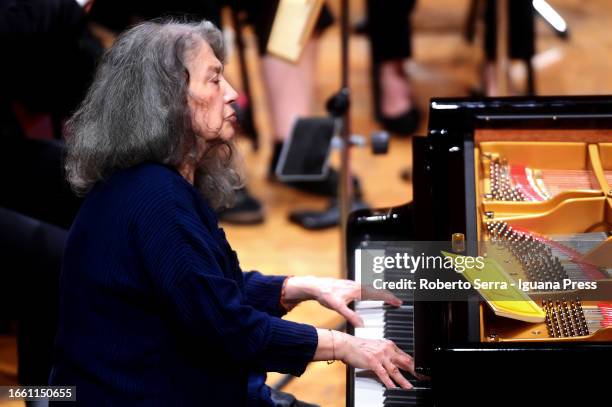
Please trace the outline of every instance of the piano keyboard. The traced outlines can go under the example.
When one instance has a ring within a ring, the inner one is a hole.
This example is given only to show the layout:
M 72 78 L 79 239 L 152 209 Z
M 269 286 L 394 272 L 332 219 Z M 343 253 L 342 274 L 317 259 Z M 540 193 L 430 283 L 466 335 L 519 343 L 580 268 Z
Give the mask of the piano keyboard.
M 414 313 L 412 305 L 403 305 L 397 308 L 386 305 L 381 301 L 357 301 L 355 305 L 355 310 L 362 318 L 364 322 L 364 327 L 355 328 L 354 333 L 356 337 L 371 339 L 390 339 L 401 349 L 405 352 L 412 355 L 414 350 L 414 325 L 413 321 Z M 405 377 L 413 384 L 414 388 L 410 390 L 399 389 L 387 389 L 372 371 L 361 369 L 354 369 L 354 407 L 360 407 L 383 406 L 387 407 L 430 406 L 430 389 L 427 383 L 421 382 L 407 372 L 403 372 Z

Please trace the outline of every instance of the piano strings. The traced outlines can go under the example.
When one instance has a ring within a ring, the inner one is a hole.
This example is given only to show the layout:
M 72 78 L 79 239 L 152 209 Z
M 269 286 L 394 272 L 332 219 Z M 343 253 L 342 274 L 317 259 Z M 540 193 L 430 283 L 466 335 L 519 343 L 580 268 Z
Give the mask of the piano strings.
M 567 190 L 600 190 L 601 188 L 594 173 L 590 170 L 548 169 L 537 169 L 510 162 L 496 154 L 484 154 L 485 159 L 488 163 L 488 176 L 490 183 L 489 199 L 500 201 L 535 202 L 549 200 L 560 193 Z M 612 180 L 612 171 L 606 171 L 606 177 L 610 178 L 608 182 Z
M 498 221 L 490 221 L 485 224 L 486 232 L 494 246 L 506 251 L 520 264 L 521 277 L 529 281 L 554 282 L 560 282 L 567 278 L 573 281 L 591 281 L 609 278 L 611 270 L 578 261 L 582 256 L 602 242 L 607 238 L 607 233 L 589 233 L 575 234 L 571 236 L 561 236 L 547 237 L 529 231 L 517 230 L 506 222 Z
M 545 322 L 549 336 L 555 338 L 586 336 L 594 333 L 602 328 L 612 326 L 612 303 L 598 303 L 597 306 L 583 306 L 579 297 L 574 300 L 542 300 L 542 307 L 546 313 L 546 318 Z

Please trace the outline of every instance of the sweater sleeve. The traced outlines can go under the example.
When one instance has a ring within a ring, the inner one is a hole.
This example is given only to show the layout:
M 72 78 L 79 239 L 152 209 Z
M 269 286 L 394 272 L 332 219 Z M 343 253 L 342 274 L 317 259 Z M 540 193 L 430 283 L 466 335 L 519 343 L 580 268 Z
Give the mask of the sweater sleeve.
M 247 299 L 247 303 L 257 309 L 277 317 L 285 315 L 287 311 L 280 303 L 283 284 L 287 276 L 266 276 L 257 271 L 243 272 Z
M 174 194 L 162 189 L 158 193 L 159 199 L 150 200 L 140 208 L 136 228 L 138 246 L 145 266 L 162 301 L 187 335 L 208 344 L 208 348 L 216 352 L 223 351 L 229 359 L 241 364 L 248 364 L 263 370 L 300 375 L 314 356 L 318 341 L 316 329 L 312 326 L 283 320 L 256 309 L 245 301 L 237 284 L 233 279 L 225 276 L 218 260 L 210 247 L 210 237 L 193 204 L 176 192 L 176 184 Z

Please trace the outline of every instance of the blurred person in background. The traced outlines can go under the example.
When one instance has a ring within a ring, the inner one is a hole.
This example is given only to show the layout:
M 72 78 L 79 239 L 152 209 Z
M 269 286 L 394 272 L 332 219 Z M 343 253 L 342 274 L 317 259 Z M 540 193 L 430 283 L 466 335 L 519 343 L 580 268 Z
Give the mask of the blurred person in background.
M 410 16 L 415 6 L 416 0 L 389 0 L 383 1 L 367 0 L 367 25 L 365 29 L 370 40 L 372 63 L 371 61 L 373 95 L 375 116 L 385 129 L 399 135 L 410 135 L 417 129 L 420 121 L 420 114 L 415 105 L 413 91 L 406 70 L 406 64 L 412 57 L 412 27 Z
M 70 193 L 61 171 L 62 129 L 65 120 L 81 101 L 90 82 L 98 59 L 103 49 L 87 29 L 85 11 L 73 0 L 0 0 L 0 36 L 4 45 L 3 61 L 0 65 L 0 141 L 3 145 L 0 163 L 0 176 L 4 191 L 0 199 L 0 205 L 57 225 L 64 228 L 68 228 L 79 204 Z
M 66 231 L 72 222 L 81 202 L 72 192 L 66 180 L 63 168 L 64 146 L 61 139 L 63 124 L 84 96 L 91 81 L 97 60 L 102 53 L 102 48 L 87 29 L 85 12 L 75 0 L 0 0 L 0 41 L 3 47 L 0 69 L 0 182 L 2 189 L 0 196 L 0 276 L 4 290 L 0 298 L 0 325 L 6 321 L 17 321 L 18 380 L 21 385 L 46 385 L 52 361 L 52 345 L 56 329 L 61 255 Z
M 527 65 L 531 65 L 531 60 L 535 53 L 535 26 L 534 15 L 535 11 L 531 0 L 514 0 L 507 2 L 508 33 L 507 40 L 507 59 L 523 61 Z M 482 79 L 483 87 L 480 91 L 486 96 L 493 97 L 503 95 L 507 90 L 499 89 L 497 74 L 498 53 L 497 27 L 498 13 L 496 0 L 486 0 L 484 8 L 485 34 L 484 45 L 485 62 L 483 68 Z M 527 85 L 527 93 L 535 91 L 535 84 Z M 530 85 L 534 89 L 529 89 Z

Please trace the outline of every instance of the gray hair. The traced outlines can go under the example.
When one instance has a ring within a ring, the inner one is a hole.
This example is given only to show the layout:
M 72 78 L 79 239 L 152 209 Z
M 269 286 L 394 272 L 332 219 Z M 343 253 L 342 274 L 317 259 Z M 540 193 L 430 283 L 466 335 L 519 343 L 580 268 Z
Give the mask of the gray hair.
M 222 34 L 211 22 L 185 23 L 167 21 L 142 23 L 123 33 L 101 59 L 93 82 L 83 102 L 68 122 L 66 128 L 67 158 L 65 166 L 69 183 L 77 194 L 84 195 L 98 182 L 110 176 L 114 172 L 146 162 L 155 162 L 177 167 L 189 157 L 194 158 L 199 136 L 193 126 L 192 116 L 187 100 L 189 77 L 186 60 L 204 41 L 209 44 L 217 58 L 223 63 L 225 59 L 225 49 Z M 195 185 L 214 208 L 231 205 L 237 187 L 241 187 L 242 177 L 235 165 L 235 144 L 219 139 L 206 142 L 204 155 L 196 162 Z

